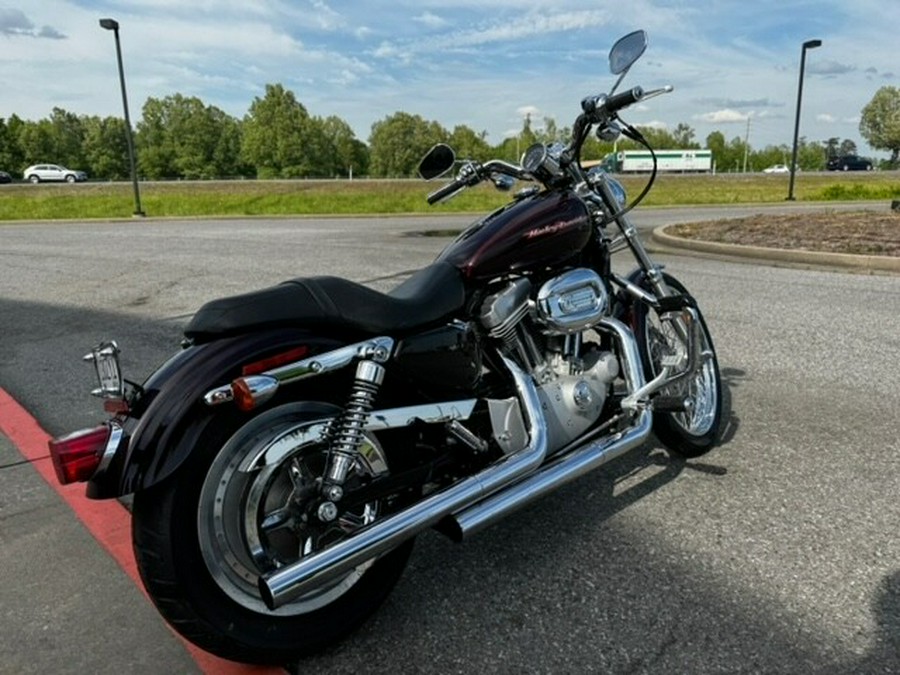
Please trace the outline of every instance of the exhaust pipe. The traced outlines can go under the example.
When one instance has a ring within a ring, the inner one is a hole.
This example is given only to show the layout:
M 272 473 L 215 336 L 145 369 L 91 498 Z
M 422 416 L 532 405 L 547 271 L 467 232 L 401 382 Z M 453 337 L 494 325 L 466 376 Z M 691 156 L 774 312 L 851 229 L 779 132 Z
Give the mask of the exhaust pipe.
M 637 415 L 634 425 L 616 436 L 575 448 L 539 470 L 547 456 L 547 435 L 539 398 L 531 377 L 522 372 L 513 362 L 503 358 L 512 375 L 517 393 L 526 413 L 529 441 L 524 449 L 501 460 L 487 469 L 439 492 L 412 506 L 375 523 L 344 541 L 259 578 L 259 588 L 263 601 L 273 610 L 343 575 L 364 562 L 388 551 L 425 529 L 441 523 L 443 532 L 448 525 L 452 536 L 459 538 L 489 525 L 522 506 L 635 447 L 648 437 L 652 423 L 652 412 L 637 405 L 634 410 Z M 599 324 L 616 335 L 624 363 L 623 372 L 629 392 L 636 392 L 645 384 L 640 359 L 631 330 L 617 319 L 604 319 Z
M 503 359 L 513 377 L 518 396 L 526 412 L 529 441 L 525 448 L 504 458 L 487 469 L 447 488 L 401 511 L 375 523 L 344 541 L 259 578 L 259 590 L 266 605 L 273 610 L 328 582 L 345 574 L 360 564 L 392 549 L 421 531 L 435 525 L 452 513 L 481 500 L 500 489 L 537 470 L 547 456 L 547 435 L 538 395 L 531 377 L 522 371 L 511 361 Z
M 649 437 L 652 427 L 652 413 L 635 394 L 645 387 L 640 358 L 632 332 L 622 323 L 613 319 L 605 319 L 601 325 L 615 334 L 624 363 L 623 374 L 630 394 L 623 402 L 623 408 L 637 415 L 631 426 L 615 435 L 583 444 L 562 452 L 552 461 L 535 473 L 526 476 L 504 490 L 453 514 L 441 523 L 440 531 L 455 541 L 459 541 L 497 522 L 517 510 L 533 502 L 640 445 Z
M 497 522 L 517 510 L 556 490 L 565 484 L 595 469 L 643 443 L 649 435 L 652 427 L 652 412 L 644 409 L 639 415 L 635 425 L 614 437 L 588 444 L 561 456 L 534 474 L 528 476 L 499 493 L 495 494 L 476 504 L 452 515 L 441 524 L 440 531 L 457 542 Z

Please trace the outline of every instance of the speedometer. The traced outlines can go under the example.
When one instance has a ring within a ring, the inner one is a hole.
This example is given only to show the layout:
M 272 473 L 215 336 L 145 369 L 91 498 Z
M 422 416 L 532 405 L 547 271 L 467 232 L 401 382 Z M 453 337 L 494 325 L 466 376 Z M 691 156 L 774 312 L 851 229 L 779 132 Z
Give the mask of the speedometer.
M 522 167 L 536 179 L 547 185 L 552 183 L 561 176 L 559 157 L 562 147 L 558 144 L 547 146 L 542 143 L 536 143 L 528 148 L 522 158 Z
M 535 143 L 526 150 L 522 157 L 521 163 L 523 168 L 530 173 L 534 174 L 539 171 L 547 155 L 547 147 L 542 143 Z

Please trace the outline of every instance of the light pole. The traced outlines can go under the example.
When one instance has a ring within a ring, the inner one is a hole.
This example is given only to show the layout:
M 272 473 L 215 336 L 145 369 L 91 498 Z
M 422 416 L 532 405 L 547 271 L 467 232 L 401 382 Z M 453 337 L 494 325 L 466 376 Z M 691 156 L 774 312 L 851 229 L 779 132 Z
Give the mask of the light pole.
M 822 45 L 822 41 L 818 39 L 805 41 L 802 46 L 796 112 L 794 135 L 793 141 L 792 160 L 790 166 L 790 176 L 789 191 L 787 200 L 794 200 L 794 188 L 798 149 L 800 117 L 806 53 L 807 50 L 817 48 Z
M 100 27 L 114 32 L 118 66 L 126 127 L 126 135 L 130 166 L 131 177 L 133 185 L 135 210 L 133 215 L 137 217 L 146 216 L 141 207 L 136 165 L 135 152 L 127 99 L 123 63 L 119 35 L 119 23 L 111 18 L 104 18 L 99 20 Z

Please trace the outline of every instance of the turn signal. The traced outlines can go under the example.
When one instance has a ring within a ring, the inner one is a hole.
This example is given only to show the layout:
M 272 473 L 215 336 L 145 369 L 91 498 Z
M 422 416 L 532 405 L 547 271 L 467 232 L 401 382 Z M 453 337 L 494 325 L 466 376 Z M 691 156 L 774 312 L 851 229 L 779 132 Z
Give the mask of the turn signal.
M 263 375 L 240 377 L 233 381 L 231 387 L 235 403 L 240 410 L 247 412 L 266 402 L 274 396 L 280 385 L 275 378 Z
M 59 438 L 49 440 L 49 449 L 56 474 L 59 481 L 63 485 L 75 482 L 88 480 L 99 467 L 110 436 L 111 430 L 106 424 L 95 428 L 80 430 Z

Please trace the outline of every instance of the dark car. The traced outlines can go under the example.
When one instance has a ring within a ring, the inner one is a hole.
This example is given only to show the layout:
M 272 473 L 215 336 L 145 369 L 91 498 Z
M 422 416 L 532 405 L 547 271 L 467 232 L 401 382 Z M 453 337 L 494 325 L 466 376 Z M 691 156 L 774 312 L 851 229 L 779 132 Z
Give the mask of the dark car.
M 5 183 L 10 183 L 12 182 L 12 178 L 10 174 L 4 171 L 0 171 L 0 184 Z
M 846 155 L 829 158 L 827 162 L 827 169 L 832 171 L 837 170 L 849 171 L 850 170 L 862 170 L 869 171 L 873 169 L 872 161 L 855 155 Z

